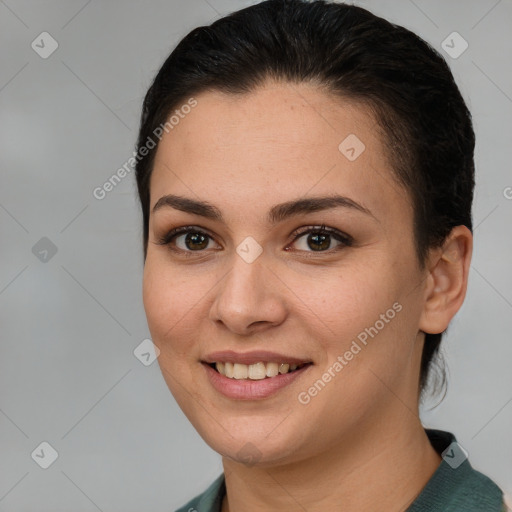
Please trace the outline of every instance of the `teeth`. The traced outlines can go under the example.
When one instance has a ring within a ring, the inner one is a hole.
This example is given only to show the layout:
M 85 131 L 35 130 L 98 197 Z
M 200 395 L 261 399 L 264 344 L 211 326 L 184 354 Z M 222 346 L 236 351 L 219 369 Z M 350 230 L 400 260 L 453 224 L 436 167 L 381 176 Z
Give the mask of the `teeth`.
M 234 367 L 233 363 L 227 362 L 225 364 L 225 376 L 231 378 L 235 377 L 234 376 Z
M 247 365 L 235 363 L 234 366 L 234 372 L 233 377 L 236 379 L 246 379 L 248 375 L 248 369 Z
M 269 377 L 273 377 L 277 375 L 278 375 L 278 363 L 270 362 L 266 364 L 266 376 Z
M 266 376 L 266 368 L 264 363 L 261 362 L 248 366 L 248 377 L 251 379 L 256 380 L 260 380 L 265 378 Z
M 226 362 L 218 362 L 214 365 L 219 373 L 229 378 L 233 378 L 239 380 L 244 380 L 248 379 L 255 380 L 261 380 L 268 377 L 274 377 L 280 374 L 285 374 L 291 371 L 295 370 L 303 365 L 269 362 L 268 363 L 260 362 L 250 365 Z

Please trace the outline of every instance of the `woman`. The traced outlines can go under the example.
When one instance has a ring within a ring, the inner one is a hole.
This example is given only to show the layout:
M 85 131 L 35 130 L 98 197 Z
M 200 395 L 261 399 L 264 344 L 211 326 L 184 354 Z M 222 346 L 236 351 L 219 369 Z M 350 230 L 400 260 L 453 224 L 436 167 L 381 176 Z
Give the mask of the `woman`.
M 320 511 L 505 511 L 501 489 L 487 477 L 473 469 L 452 433 L 422 428 L 417 407 L 443 334 L 465 297 L 472 250 L 471 211 L 474 182 L 472 119 L 444 59 L 417 35 L 355 6 L 318 1 L 270 0 L 239 11 L 188 34 L 166 60 L 146 95 L 140 128 L 136 174 L 144 222 L 144 306 L 163 375 L 178 404 L 205 441 L 222 456 L 224 473 L 204 492 L 179 511 L 218 512 L 295 510 Z

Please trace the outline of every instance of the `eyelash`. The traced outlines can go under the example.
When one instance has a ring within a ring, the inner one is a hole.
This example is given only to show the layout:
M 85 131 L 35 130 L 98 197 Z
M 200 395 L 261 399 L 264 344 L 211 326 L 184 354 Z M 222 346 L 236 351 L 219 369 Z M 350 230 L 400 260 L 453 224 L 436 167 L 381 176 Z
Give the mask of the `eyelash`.
M 292 244 L 304 235 L 311 233 L 322 235 L 329 235 L 342 244 L 341 246 L 323 251 L 298 251 L 303 252 L 317 254 L 331 254 L 346 247 L 350 247 L 353 243 L 352 237 L 337 230 L 332 228 L 326 228 L 324 224 L 321 226 L 308 226 L 306 229 L 300 228 L 292 233 L 293 239 L 291 242 Z M 204 235 L 213 240 L 209 234 L 193 226 L 183 226 L 185 227 L 174 228 L 157 240 L 157 245 L 168 245 L 170 250 L 183 254 L 187 257 L 192 257 L 196 253 L 204 252 L 204 250 L 194 251 L 179 249 L 171 246 L 171 242 L 179 235 L 192 233 Z

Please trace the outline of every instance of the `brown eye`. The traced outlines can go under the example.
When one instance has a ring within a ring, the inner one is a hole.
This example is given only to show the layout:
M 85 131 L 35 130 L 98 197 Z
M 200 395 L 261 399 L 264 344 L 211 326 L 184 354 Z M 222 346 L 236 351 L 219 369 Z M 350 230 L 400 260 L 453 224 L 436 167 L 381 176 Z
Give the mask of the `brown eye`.
M 351 237 L 342 233 L 337 230 L 320 226 L 322 227 L 309 228 L 298 233 L 295 234 L 294 243 L 298 240 L 304 238 L 303 247 L 298 249 L 308 252 L 328 252 L 333 244 L 332 239 L 338 242 L 338 246 L 332 250 L 338 250 L 346 246 L 350 246 L 353 242 Z M 305 235 L 309 235 L 306 238 Z
M 164 235 L 158 242 L 159 245 L 168 245 L 171 250 L 187 253 L 194 252 L 200 252 L 208 247 L 210 240 L 214 240 L 208 234 L 194 227 L 186 226 L 188 227 L 175 228 Z M 178 240 L 182 237 L 185 237 L 181 240 Z
M 187 249 L 194 250 L 198 250 L 206 248 L 208 245 L 209 239 L 208 235 L 199 232 L 195 233 L 193 232 L 189 232 L 183 236 L 185 236 L 184 240 L 184 244 Z
M 353 240 L 350 236 L 332 228 L 327 228 L 323 226 L 310 227 L 294 233 L 293 243 L 304 238 L 303 246 L 298 251 L 318 253 L 326 252 L 330 253 L 352 245 Z M 157 243 L 160 245 L 167 245 L 173 251 L 189 256 L 194 252 L 198 253 L 202 252 L 209 247 L 209 242 L 214 240 L 212 237 L 203 231 L 193 226 L 187 226 L 173 229 L 164 235 Z M 333 239 L 338 244 L 334 244 Z

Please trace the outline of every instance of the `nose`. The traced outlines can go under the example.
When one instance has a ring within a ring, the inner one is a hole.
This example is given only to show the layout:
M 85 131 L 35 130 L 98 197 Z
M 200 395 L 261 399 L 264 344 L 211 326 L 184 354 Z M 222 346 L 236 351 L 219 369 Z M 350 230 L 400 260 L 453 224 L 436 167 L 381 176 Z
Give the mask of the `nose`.
M 273 271 L 264 264 L 262 255 L 252 263 L 247 263 L 237 254 L 235 254 L 229 270 L 216 288 L 216 295 L 210 310 L 210 319 L 234 333 L 241 335 L 248 335 L 274 327 L 282 323 L 286 317 L 287 311 L 286 294 L 282 292 L 287 288 Z

